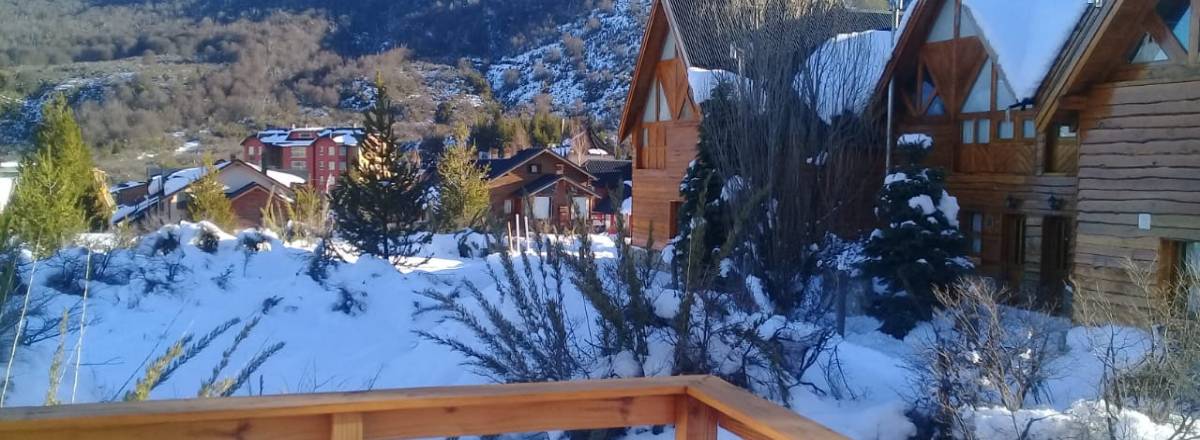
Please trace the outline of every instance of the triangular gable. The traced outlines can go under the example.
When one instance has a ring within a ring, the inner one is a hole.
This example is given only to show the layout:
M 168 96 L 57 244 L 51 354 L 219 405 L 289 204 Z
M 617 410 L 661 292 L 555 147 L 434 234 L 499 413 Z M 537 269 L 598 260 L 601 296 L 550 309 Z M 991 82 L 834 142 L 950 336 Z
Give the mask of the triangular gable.
M 961 0 L 963 6 L 959 21 L 959 38 L 977 37 L 985 48 L 984 57 L 996 65 L 999 79 L 1009 86 L 1016 101 L 1032 100 L 1045 81 L 1064 47 L 1077 27 L 1088 8 L 1088 4 L 1082 1 L 1065 2 L 1038 0 Z M 918 61 L 917 53 L 928 43 L 946 41 L 947 10 L 953 12 L 954 0 L 921 0 L 909 8 L 901 24 L 900 37 L 884 73 L 884 79 L 876 89 L 877 97 L 886 93 L 888 79 L 893 78 L 900 69 L 915 69 Z M 947 102 L 961 103 L 966 97 L 976 78 L 972 77 L 958 83 L 956 89 L 942 92 L 956 95 Z M 960 66 L 981 66 L 984 61 L 961 51 L 957 53 Z M 941 82 L 946 82 L 944 72 L 933 72 L 934 77 L 942 77 Z
M 595 180 L 595 177 L 585 169 L 549 149 L 542 149 L 537 149 L 533 152 L 518 160 L 511 161 L 503 166 L 503 170 L 493 170 L 490 174 L 489 180 L 493 181 L 500 178 L 517 169 L 536 158 L 548 154 L 557 161 L 584 174 L 588 179 Z M 524 150 L 516 154 L 521 154 L 525 151 L 531 150 Z
M 647 24 L 647 30 L 644 35 L 622 116 L 618 133 L 618 139 L 626 139 L 646 108 L 647 102 L 657 91 L 651 89 L 655 81 L 658 62 L 662 59 L 662 52 L 670 33 L 674 32 L 663 0 L 654 0 Z M 686 63 L 686 52 L 676 35 L 672 35 L 673 45 L 683 55 L 682 62 Z

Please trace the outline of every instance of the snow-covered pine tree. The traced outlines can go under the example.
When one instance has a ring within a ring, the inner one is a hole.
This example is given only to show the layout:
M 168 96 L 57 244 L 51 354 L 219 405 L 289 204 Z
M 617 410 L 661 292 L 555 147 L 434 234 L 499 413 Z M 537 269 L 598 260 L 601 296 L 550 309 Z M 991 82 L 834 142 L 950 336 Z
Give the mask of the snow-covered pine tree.
M 490 197 L 486 181 L 487 171 L 477 166 L 478 151 L 468 143 L 470 131 L 464 126 L 459 126 L 454 136 L 454 144 L 446 147 L 437 164 L 437 171 L 440 179 L 438 189 L 438 216 L 440 229 L 447 231 L 459 230 L 464 228 L 480 226 L 488 212 Z
M 691 162 L 681 183 L 680 191 L 684 201 L 678 214 L 678 237 L 673 237 L 675 260 L 684 263 L 678 269 L 686 282 L 690 285 L 713 269 L 720 262 L 712 261 L 714 254 L 723 245 L 732 226 L 727 203 L 723 196 L 725 181 L 717 171 L 712 149 L 719 148 L 717 134 L 703 123 L 700 127 L 700 139 L 696 159 Z M 701 105 L 703 120 L 715 123 L 726 120 L 731 105 L 730 96 L 733 84 L 720 84 L 714 89 L 713 96 Z
M 426 185 L 419 167 L 402 150 L 393 130 L 396 109 L 385 85 L 377 77 L 376 86 L 378 91 L 375 102 L 364 114 L 366 137 L 360 144 L 358 161 L 353 168 L 339 177 L 337 185 L 332 192 L 332 206 L 339 235 L 357 248 L 359 252 L 371 254 L 399 264 L 403 258 L 415 256 L 431 238 L 425 219 Z
M 226 194 L 225 185 L 218 179 L 219 171 L 215 165 L 211 156 L 206 154 L 204 158 L 204 175 L 190 186 L 191 199 L 188 208 L 191 221 L 209 221 L 224 230 L 231 231 L 238 225 L 231 203 Z
M 914 134 L 901 136 L 896 149 L 907 157 L 907 163 L 887 176 L 877 202 L 876 213 L 883 227 L 873 232 L 865 247 L 864 273 L 881 282 L 887 289 L 870 305 L 870 312 L 884 323 L 882 332 L 901 337 L 920 321 L 929 319 L 937 303 L 933 289 L 946 287 L 973 267 L 966 257 L 966 241 L 959 229 L 957 200 L 944 190 L 944 171 L 920 164 L 933 146 L 929 136 Z

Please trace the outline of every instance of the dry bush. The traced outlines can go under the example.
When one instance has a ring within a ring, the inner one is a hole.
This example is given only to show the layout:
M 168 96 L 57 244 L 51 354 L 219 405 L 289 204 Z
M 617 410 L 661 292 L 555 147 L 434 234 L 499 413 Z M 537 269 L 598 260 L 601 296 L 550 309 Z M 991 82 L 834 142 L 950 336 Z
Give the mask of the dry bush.
M 936 296 L 943 306 L 935 314 L 914 358 L 910 359 L 908 368 L 914 373 L 913 396 L 918 419 L 928 423 L 933 438 L 975 438 L 974 427 L 967 416 L 970 410 L 1000 406 L 1010 411 L 1013 432 L 1023 439 L 1028 437 L 1036 420 L 1020 422 L 1015 412 L 1029 404 L 1044 402 L 1043 385 L 1054 373 L 1049 367 L 1052 360 L 1062 352 L 1062 341 L 1069 324 L 1063 320 L 1009 306 L 1012 295 L 989 280 L 978 278 L 964 278 L 950 288 L 936 290 Z
M 1140 438 L 1122 419 L 1127 410 L 1138 411 L 1171 429 L 1171 440 L 1200 439 L 1200 318 L 1196 290 L 1200 284 L 1200 266 L 1190 265 L 1173 276 L 1161 276 L 1152 265 L 1143 265 L 1128 261 L 1123 265 L 1142 307 L 1119 306 L 1104 302 L 1100 286 L 1079 286 L 1085 289 L 1076 293 L 1078 315 L 1084 322 L 1095 323 L 1131 322 L 1148 332 L 1131 336 L 1127 330 L 1112 326 L 1099 327 L 1090 333 L 1095 352 L 1103 367 L 1103 375 L 1099 386 L 1102 410 L 1079 422 L 1092 437 L 1113 440 Z

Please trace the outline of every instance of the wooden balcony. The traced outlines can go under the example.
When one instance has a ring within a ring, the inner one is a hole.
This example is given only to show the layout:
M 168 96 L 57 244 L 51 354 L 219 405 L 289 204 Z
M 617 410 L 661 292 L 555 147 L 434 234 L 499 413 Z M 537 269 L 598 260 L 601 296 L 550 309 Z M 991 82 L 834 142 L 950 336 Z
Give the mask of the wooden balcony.
M 317 394 L 69 405 L 52 407 L 24 407 L 0 409 L 0 439 L 12 440 L 31 439 L 322 439 L 343 440 L 445 437 L 547 431 L 595 429 L 655 425 L 675 425 L 677 439 L 715 440 L 719 426 L 745 439 L 783 439 L 832 440 L 845 438 L 789 410 L 755 396 L 712 376 L 672 377 L 573 382 L 429 388 Z

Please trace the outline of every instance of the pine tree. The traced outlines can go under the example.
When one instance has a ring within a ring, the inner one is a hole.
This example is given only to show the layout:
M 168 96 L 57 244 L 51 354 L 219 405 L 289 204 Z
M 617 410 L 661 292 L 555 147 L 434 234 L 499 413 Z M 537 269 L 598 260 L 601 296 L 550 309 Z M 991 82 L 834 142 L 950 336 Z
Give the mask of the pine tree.
M 360 146 L 360 158 L 353 168 L 339 177 L 338 183 L 332 193 L 332 204 L 339 236 L 353 244 L 361 252 L 374 255 L 397 263 L 420 252 L 421 246 L 432 240 L 425 221 L 427 185 L 419 167 L 401 149 L 393 129 L 395 121 L 395 107 L 384 84 L 378 77 L 375 84 L 379 91 L 374 105 L 364 114 L 366 137 Z
M 83 142 L 81 133 L 65 97 L 59 95 L 47 102 L 43 109 L 42 120 L 35 135 L 35 147 L 22 161 L 17 184 L 5 214 L 11 218 L 12 231 L 19 240 L 28 244 L 37 254 L 53 251 L 75 235 L 87 229 L 89 223 L 100 223 L 111 214 L 98 203 L 89 203 L 87 197 L 96 195 L 96 183 L 89 149 Z
M 206 155 L 204 159 L 204 175 L 192 184 L 190 189 L 191 197 L 188 207 L 189 214 L 192 221 L 208 221 L 227 231 L 232 231 L 237 225 L 236 217 L 233 211 L 232 204 L 226 195 L 225 186 L 219 179 L 219 171 L 214 164 L 211 156 Z
M 447 147 L 438 161 L 437 170 L 440 180 L 438 188 L 439 201 L 437 214 L 441 229 L 449 231 L 478 226 L 489 211 L 490 195 L 486 180 L 487 171 L 477 165 L 478 154 L 473 146 L 468 144 L 466 136 L 469 132 L 463 129 L 458 129 L 454 145 Z
M 690 164 L 682 181 L 681 191 L 684 201 L 678 214 L 678 235 L 675 239 L 675 261 L 686 262 L 687 267 L 680 267 L 689 282 L 715 267 L 720 262 L 712 261 L 714 254 L 724 243 L 732 225 L 727 201 L 722 198 L 725 181 L 718 173 L 713 155 L 715 149 L 720 148 L 720 141 L 711 129 L 705 128 L 711 124 L 727 123 L 728 115 L 732 105 L 730 95 L 732 86 L 723 83 L 715 89 L 711 99 L 702 104 L 703 122 L 700 128 L 700 140 L 696 159 Z M 698 242 L 693 242 L 694 231 L 702 227 L 703 231 L 694 235 L 700 236 Z
M 904 136 L 896 149 L 908 155 L 908 164 L 887 176 L 879 197 L 876 212 L 883 226 L 872 234 L 866 245 L 865 274 L 881 281 L 887 286 L 889 293 L 877 299 L 871 306 L 871 313 L 884 321 L 883 332 L 902 337 L 918 322 L 929 319 L 936 304 L 933 290 L 947 286 L 973 267 L 966 257 L 966 241 L 959 229 L 957 200 L 944 190 L 944 171 L 919 165 L 932 146 L 928 138 L 920 135 Z

